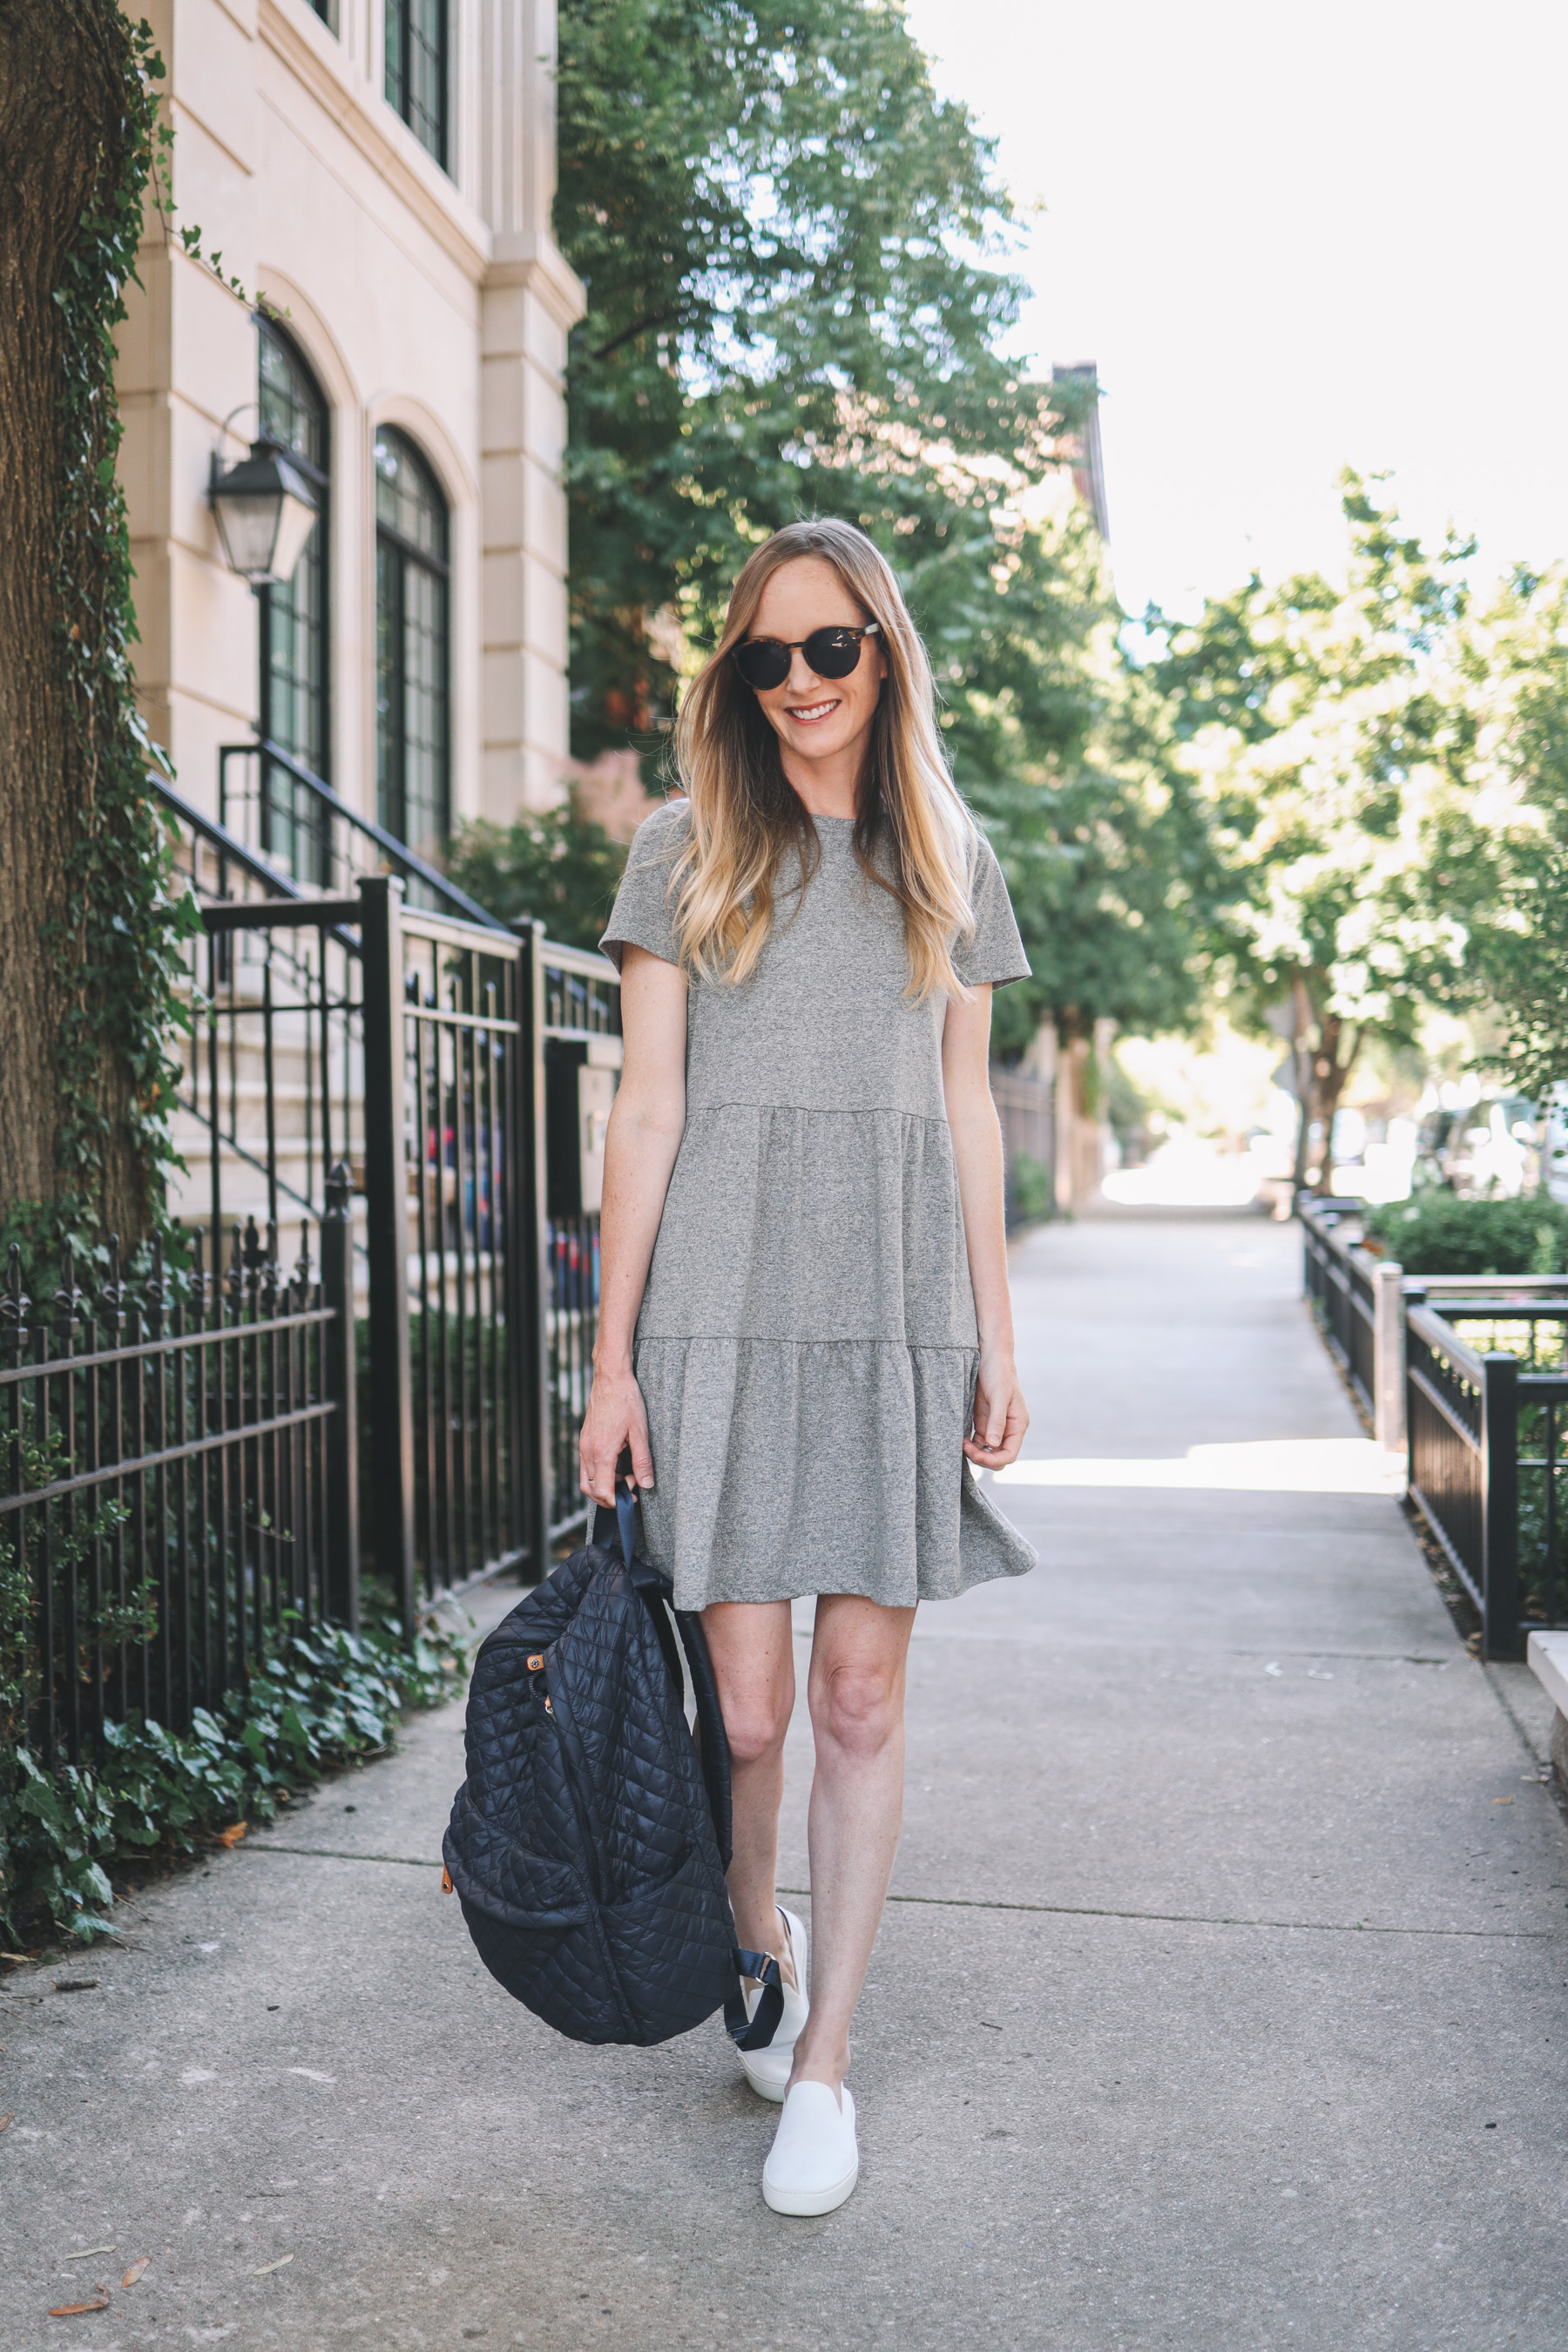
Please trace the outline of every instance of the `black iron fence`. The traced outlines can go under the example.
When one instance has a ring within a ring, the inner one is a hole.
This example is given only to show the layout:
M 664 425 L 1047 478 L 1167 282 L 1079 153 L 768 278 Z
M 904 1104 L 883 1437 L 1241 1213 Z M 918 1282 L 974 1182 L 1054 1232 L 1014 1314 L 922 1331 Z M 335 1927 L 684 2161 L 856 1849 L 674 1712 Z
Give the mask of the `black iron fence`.
M 1480 1615 L 1484 1655 L 1521 1658 L 1530 1627 L 1568 1623 L 1568 1548 L 1562 1413 L 1568 1402 L 1568 1285 L 1559 1276 L 1458 1276 L 1415 1280 L 1362 1247 L 1359 1202 L 1304 1202 L 1304 1286 L 1325 1337 L 1382 1443 L 1405 1454 L 1407 1496 Z
M 364 1324 L 360 1454 L 366 1465 L 363 1559 L 388 1579 L 405 1608 L 499 1565 L 547 1560 L 552 1544 L 584 1522 L 574 1455 L 596 1328 L 603 1135 L 620 1066 L 619 979 L 605 959 L 546 941 L 541 926 L 484 927 L 408 905 L 400 877 L 359 873 L 352 898 L 314 894 L 183 803 L 176 805 L 190 872 L 204 904 L 204 929 L 189 953 L 191 1021 L 182 1105 L 200 1127 L 200 1160 L 185 1176 L 182 1213 L 211 1226 L 247 1192 L 266 1217 L 319 1209 L 325 1166 L 346 1157 L 355 1190 L 354 1244 Z
M 1050 1214 L 1055 1205 L 1055 1097 L 1053 1083 L 1029 1071 L 1008 1069 L 994 1062 L 990 1071 L 991 1088 L 1003 1133 L 1005 1216 L 1009 1227 Z
M 219 828 L 278 873 L 310 889 L 334 894 L 349 894 L 363 876 L 393 875 L 403 879 L 408 906 L 500 930 L 506 927 L 396 836 L 344 803 L 325 782 L 278 743 L 263 738 L 219 747 Z
M 321 1618 L 356 1624 L 353 1326 L 347 1169 L 331 1181 L 317 1265 L 303 1225 L 295 1259 L 279 1264 L 277 1229 L 233 1231 L 226 1265 L 194 1233 L 189 1263 L 167 1279 L 161 1255 L 130 1294 L 114 1248 L 89 1292 L 79 1288 L 68 1251 L 52 1297 L 33 1302 L 20 1250 L 13 1245 L 0 1311 L 0 1439 L 6 1465 L 0 1499 L 0 1573 L 31 1589 L 21 1654 L 7 1663 L 29 1741 L 45 1766 L 94 1750 L 106 1723 L 135 1710 L 182 1731 L 269 1649 L 290 1612 L 304 1628 Z
M 1376 1414 L 1376 1303 L 1373 1260 L 1361 1249 L 1342 1244 L 1339 1228 L 1352 1219 L 1359 1238 L 1359 1203 L 1323 1204 L 1304 1219 L 1304 1284 L 1307 1297 L 1316 1308 L 1326 1342 L 1340 1362 L 1369 1418 Z
M 600 1220 L 605 1132 L 621 1065 L 619 992 L 612 967 L 601 957 L 543 942 L 540 950 L 540 1054 L 543 1076 L 547 1486 L 552 1497 L 550 1533 L 553 1541 L 585 1524 L 587 1504 L 577 1489 L 576 1436 L 586 1404 L 599 1306 Z
M 1481 1615 L 1488 1656 L 1522 1657 L 1530 1624 L 1559 1624 L 1568 1612 L 1563 1528 L 1561 1411 L 1568 1402 L 1568 1373 L 1563 1360 L 1568 1303 L 1474 1298 L 1427 1305 L 1424 1289 L 1412 1285 L 1405 1298 L 1409 1495 Z

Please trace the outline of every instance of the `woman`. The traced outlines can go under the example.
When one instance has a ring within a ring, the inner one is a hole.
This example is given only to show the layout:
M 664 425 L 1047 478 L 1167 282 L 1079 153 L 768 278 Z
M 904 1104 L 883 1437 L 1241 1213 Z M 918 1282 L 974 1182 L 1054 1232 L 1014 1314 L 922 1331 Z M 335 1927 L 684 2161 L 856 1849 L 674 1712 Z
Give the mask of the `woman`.
M 625 1066 L 607 1135 L 595 1373 L 580 1444 L 583 1491 L 608 1504 L 624 1451 L 639 1490 L 649 1556 L 673 1574 L 677 1606 L 702 1612 L 731 1748 L 734 1812 L 731 1894 L 741 1946 L 777 1956 L 787 1991 L 773 2045 L 742 2060 L 754 2090 L 784 2105 L 763 2189 L 776 2211 L 821 2214 L 846 2200 L 858 2174 L 847 2038 L 885 1899 L 902 1816 L 904 1664 L 917 1603 L 1034 1566 L 1033 1553 L 985 1500 L 965 1463 L 994 1470 L 1015 1459 L 1028 1422 L 1015 1367 L 1005 1247 L 1001 1140 L 987 1076 L 991 988 L 1028 973 L 1000 870 L 954 789 L 941 751 L 929 666 L 891 572 L 867 537 L 842 521 L 792 524 L 758 549 L 737 580 L 721 646 L 685 695 L 676 744 L 685 794 L 639 828 L 603 945 L 621 968 Z M 816 1750 L 808 1832 L 816 1978 L 808 2004 L 805 1927 L 775 1904 L 777 1823 L 795 1684 L 790 1600 L 816 1596 L 808 1694 Z

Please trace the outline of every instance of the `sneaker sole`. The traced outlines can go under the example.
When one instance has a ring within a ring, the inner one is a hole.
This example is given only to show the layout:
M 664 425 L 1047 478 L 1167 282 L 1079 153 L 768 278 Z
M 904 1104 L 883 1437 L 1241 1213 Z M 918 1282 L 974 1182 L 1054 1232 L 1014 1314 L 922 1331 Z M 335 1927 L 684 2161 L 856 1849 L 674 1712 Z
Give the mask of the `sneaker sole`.
M 782 2105 L 785 2098 L 788 2084 L 787 2071 L 783 2080 L 775 2082 L 759 2075 L 747 2062 L 747 2053 L 740 2053 L 747 2082 L 752 2089 L 760 2096 L 770 2103 Z
M 858 2183 L 859 2162 L 858 2157 L 854 2167 L 837 2181 L 823 2189 L 811 2191 L 777 2191 L 770 2183 L 765 2171 L 763 2182 L 763 2199 L 769 2209 L 782 2215 L 795 2217 L 815 2217 L 832 2211 L 847 2200 Z

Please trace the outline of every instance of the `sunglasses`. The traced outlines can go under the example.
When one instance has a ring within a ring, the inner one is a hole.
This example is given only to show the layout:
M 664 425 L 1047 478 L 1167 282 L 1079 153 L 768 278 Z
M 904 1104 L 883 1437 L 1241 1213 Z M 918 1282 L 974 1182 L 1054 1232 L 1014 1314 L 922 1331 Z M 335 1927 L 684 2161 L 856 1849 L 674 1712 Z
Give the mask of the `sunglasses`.
M 859 664 L 863 638 L 880 635 L 879 625 L 873 624 L 861 627 L 829 626 L 817 629 L 802 641 L 786 642 L 766 637 L 747 639 L 732 648 L 732 657 L 742 680 L 755 691 L 767 691 L 781 686 L 789 675 L 793 650 L 802 650 L 807 666 L 819 677 L 837 679 L 850 675 Z

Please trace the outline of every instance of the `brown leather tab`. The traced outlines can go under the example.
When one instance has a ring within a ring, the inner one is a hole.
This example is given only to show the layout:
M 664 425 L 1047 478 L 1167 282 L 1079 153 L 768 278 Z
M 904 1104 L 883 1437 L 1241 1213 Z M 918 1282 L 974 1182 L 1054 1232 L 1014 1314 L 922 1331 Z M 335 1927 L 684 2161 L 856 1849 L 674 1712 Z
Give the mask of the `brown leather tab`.
M 444 1864 L 441 1891 L 446 1895 L 455 1891 L 449 1871 Z
M 531 1673 L 543 1670 L 545 1662 L 542 1654 L 530 1654 L 526 1661 L 527 1670 Z

